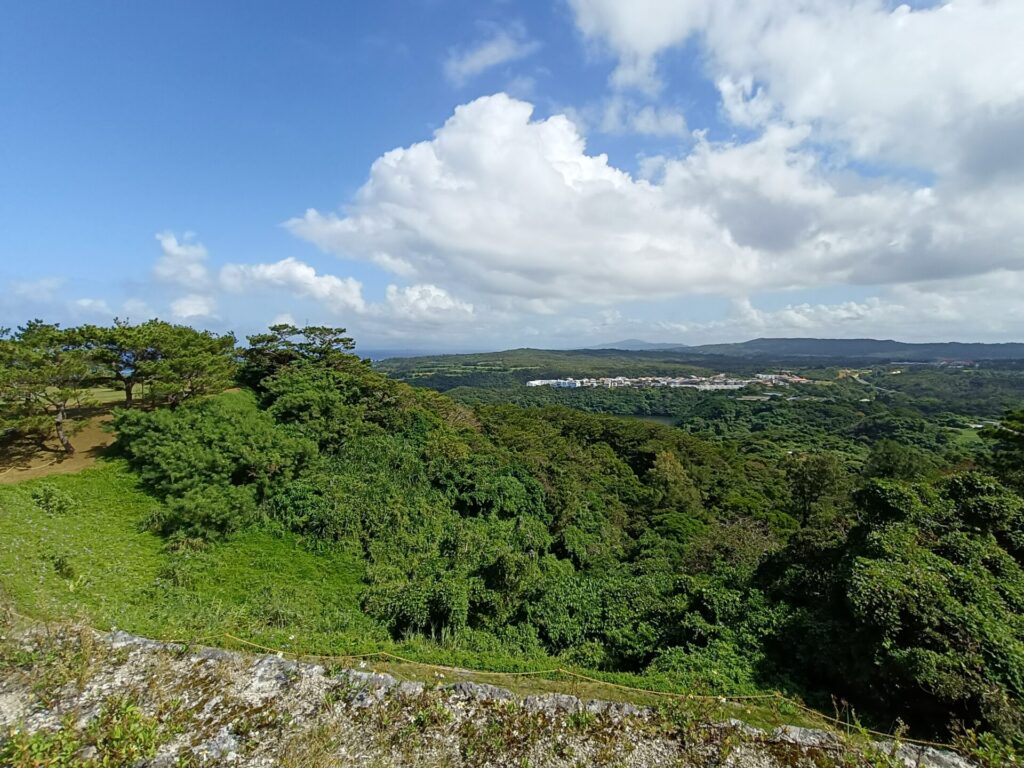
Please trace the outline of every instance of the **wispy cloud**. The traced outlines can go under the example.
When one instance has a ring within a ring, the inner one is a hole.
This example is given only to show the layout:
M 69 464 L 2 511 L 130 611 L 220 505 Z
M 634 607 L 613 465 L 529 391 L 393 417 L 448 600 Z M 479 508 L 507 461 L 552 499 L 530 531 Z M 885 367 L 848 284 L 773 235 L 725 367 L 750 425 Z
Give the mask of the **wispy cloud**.
M 448 80 L 456 86 L 462 86 L 470 79 L 496 66 L 525 58 L 538 50 L 540 46 L 539 42 L 528 39 L 524 29 L 517 24 L 509 28 L 495 30 L 492 35 L 470 47 L 450 50 L 444 65 L 444 71 Z
M 66 281 L 62 278 L 56 277 L 47 277 L 36 280 L 17 282 L 11 287 L 14 295 L 20 298 L 38 302 L 45 302 L 55 297 L 64 285 Z
M 639 106 L 631 101 L 614 96 L 605 105 L 600 124 L 601 130 L 606 133 L 617 134 L 632 133 L 642 135 L 665 137 L 685 137 L 689 133 L 685 116 L 681 111 L 668 107 L 649 105 Z
M 72 303 L 73 308 L 82 314 L 108 317 L 112 317 L 114 313 L 107 301 L 103 299 L 93 298 L 79 298 Z

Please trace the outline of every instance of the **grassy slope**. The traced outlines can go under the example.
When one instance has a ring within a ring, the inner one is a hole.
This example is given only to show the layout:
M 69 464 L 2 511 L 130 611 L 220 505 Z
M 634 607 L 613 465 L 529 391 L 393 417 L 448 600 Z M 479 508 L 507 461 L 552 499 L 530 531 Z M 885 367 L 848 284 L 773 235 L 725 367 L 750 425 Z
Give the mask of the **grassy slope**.
M 162 638 L 187 637 L 229 629 L 254 634 L 266 641 L 279 640 L 299 629 L 314 635 L 330 632 L 345 640 L 378 639 L 383 635 L 359 610 L 358 599 L 363 567 L 355 552 L 310 553 L 293 536 L 276 536 L 263 532 L 247 533 L 203 552 L 169 553 L 160 538 L 144 529 L 144 520 L 159 503 L 139 489 L 133 475 L 119 462 L 104 462 L 80 473 L 0 487 L 0 585 L 21 613 L 40 619 L 80 617 L 101 628 L 115 626 Z M 44 484 L 56 486 L 75 500 L 75 510 L 57 514 L 45 512 L 32 499 L 32 490 Z

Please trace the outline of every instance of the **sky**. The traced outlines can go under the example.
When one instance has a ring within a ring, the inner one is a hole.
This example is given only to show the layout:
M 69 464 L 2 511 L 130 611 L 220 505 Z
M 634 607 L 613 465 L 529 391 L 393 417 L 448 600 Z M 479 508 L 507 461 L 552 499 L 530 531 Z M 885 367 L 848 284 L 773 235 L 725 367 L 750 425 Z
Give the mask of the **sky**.
M 629 0 L 379 0 L 375 3 L 241 0 L 34 2 L 0 4 L 0 326 L 14 327 L 34 317 L 69 324 L 155 317 L 245 336 L 276 322 L 345 326 L 361 348 L 442 351 L 585 346 L 628 338 L 696 344 L 772 336 L 871 337 L 907 340 L 1022 341 L 1024 336 L 1024 8 L 1022 0 Z

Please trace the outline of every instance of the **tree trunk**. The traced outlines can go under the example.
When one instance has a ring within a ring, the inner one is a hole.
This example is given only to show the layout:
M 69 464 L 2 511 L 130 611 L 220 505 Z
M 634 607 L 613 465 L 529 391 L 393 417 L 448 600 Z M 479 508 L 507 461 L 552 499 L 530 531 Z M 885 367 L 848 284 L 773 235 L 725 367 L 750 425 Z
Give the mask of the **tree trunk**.
M 125 408 L 129 409 L 133 407 L 133 396 L 134 380 L 130 379 L 126 379 L 123 381 L 125 397 Z
M 59 407 L 55 420 L 55 428 L 58 439 L 67 455 L 73 455 L 76 451 L 71 444 L 64 429 L 64 423 L 66 419 L 65 407 L 63 405 Z

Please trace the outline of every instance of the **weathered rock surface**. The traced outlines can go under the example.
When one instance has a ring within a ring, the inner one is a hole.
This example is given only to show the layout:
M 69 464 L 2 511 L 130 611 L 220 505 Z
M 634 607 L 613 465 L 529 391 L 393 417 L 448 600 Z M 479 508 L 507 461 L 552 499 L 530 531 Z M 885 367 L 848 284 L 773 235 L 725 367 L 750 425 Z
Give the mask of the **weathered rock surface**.
M 170 768 L 186 766 L 290 766 L 312 768 L 335 766 L 532 766 L 581 766 L 773 768 L 879 765 L 884 755 L 909 768 L 969 768 L 970 763 L 953 753 L 890 743 L 855 743 L 828 732 L 787 726 L 767 733 L 735 720 L 721 723 L 678 722 L 657 711 L 623 703 L 587 701 L 560 694 L 520 697 L 500 687 L 467 682 L 439 685 L 402 681 L 386 674 L 358 670 L 326 671 L 323 666 L 278 658 L 164 644 L 118 632 L 102 636 L 86 630 L 55 635 L 28 634 L 9 640 L 0 682 L 0 733 L 31 733 L 69 727 L 87 729 L 111 699 L 129 700 L 157 726 L 158 744 L 138 765 Z M 100 757 L 95 746 L 86 746 L 80 757 L 84 765 Z

